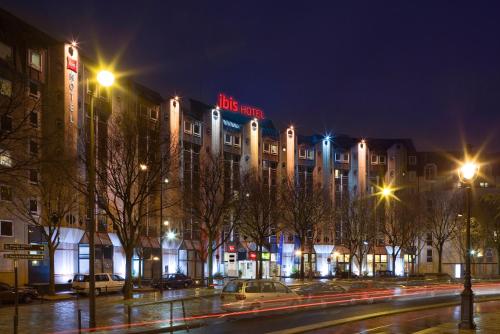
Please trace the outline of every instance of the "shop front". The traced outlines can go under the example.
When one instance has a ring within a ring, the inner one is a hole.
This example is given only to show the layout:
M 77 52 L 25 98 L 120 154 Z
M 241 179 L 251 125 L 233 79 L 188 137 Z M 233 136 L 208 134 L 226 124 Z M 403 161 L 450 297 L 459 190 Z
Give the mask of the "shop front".
M 201 245 L 199 241 L 195 240 L 183 240 L 179 247 L 178 252 L 178 268 L 174 271 L 179 271 L 192 278 L 201 279 L 204 274 L 203 270 L 204 264 L 199 254 Z
M 381 246 L 376 246 L 373 253 L 367 255 L 367 270 L 368 274 L 372 276 L 374 275 L 379 275 L 379 273 L 384 272 L 388 270 L 387 262 L 388 260 L 387 251 L 385 247 Z
M 343 272 L 349 272 L 350 268 L 350 262 L 349 264 L 350 256 L 350 250 L 347 248 L 343 246 L 335 246 L 333 251 L 331 255 L 332 263 L 333 261 L 334 271 L 335 275 L 338 275 Z
M 159 278 L 161 270 L 160 265 L 160 261 L 161 251 L 160 247 L 159 238 L 143 236 L 141 236 L 139 246 L 135 250 L 133 259 L 132 276 L 135 277 L 139 277 L 139 276 L 143 279 L 149 280 L 153 278 Z
M 94 234 L 95 252 L 95 256 L 94 269 L 96 273 L 114 273 L 113 268 L 113 257 L 114 253 L 113 244 L 108 234 L 103 232 L 98 232 Z M 80 240 L 78 247 L 78 272 L 84 274 L 89 274 L 89 245 L 88 232 L 85 232 Z

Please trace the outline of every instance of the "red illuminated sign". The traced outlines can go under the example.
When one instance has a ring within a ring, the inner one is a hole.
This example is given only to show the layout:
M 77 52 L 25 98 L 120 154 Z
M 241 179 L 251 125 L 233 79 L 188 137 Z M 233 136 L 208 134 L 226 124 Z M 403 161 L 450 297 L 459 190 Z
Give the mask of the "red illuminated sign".
M 220 93 L 218 97 L 218 107 L 222 109 L 240 113 L 250 117 L 254 117 L 260 119 L 264 119 L 264 113 L 262 109 L 246 105 L 240 104 L 237 100 L 230 96 L 226 96 L 224 93 Z
M 228 248 L 228 252 L 234 252 L 236 251 L 236 247 L 233 245 L 229 245 Z
M 249 256 L 250 260 L 256 260 L 257 257 L 256 252 L 251 251 L 250 253 L 249 251 Z
M 76 73 L 77 73 L 78 63 L 76 59 L 72 59 L 72 58 L 68 56 L 67 59 L 67 69 L 68 69 Z

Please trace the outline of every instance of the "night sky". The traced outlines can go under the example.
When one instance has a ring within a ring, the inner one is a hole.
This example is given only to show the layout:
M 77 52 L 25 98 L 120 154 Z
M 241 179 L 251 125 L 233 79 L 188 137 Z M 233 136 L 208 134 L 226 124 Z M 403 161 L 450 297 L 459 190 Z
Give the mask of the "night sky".
M 118 55 L 121 70 L 134 70 L 137 80 L 167 97 L 176 94 L 215 104 L 218 92 L 226 92 L 243 103 L 258 106 L 280 127 L 293 123 L 302 133 L 323 132 L 341 133 L 367 137 L 413 137 L 418 149 L 458 149 L 462 139 L 477 146 L 489 140 L 489 148 L 498 151 L 500 123 L 500 2 L 474 1 L 331 1 L 322 3 L 309 1 L 285 2 L 267 1 L 260 3 L 253 1 L 129 1 L 35 1 L 3 0 L 0 6 L 61 40 L 77 38 L 84 53 L 94 58 L 96 48 L 110 59 Z

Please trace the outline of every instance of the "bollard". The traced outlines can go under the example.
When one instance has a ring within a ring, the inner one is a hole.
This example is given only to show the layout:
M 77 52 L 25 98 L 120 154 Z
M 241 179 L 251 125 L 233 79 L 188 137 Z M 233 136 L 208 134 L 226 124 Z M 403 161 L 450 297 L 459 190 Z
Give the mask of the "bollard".
M 131 315 L 132 317 L 131 310 L 131 306 L 129 305 L 127 305 L 128 321 L 129 326 L 131 323 Z
M 81 309 L 78 309 L 78 332 L 81 333 L 82 326 L 81 317 Z

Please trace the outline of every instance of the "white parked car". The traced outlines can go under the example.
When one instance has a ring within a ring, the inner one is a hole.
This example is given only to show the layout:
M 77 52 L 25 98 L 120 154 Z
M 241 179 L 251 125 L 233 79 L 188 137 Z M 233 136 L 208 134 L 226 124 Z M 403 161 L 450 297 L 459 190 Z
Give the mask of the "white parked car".
M 96 290 L 95 294 L 98 295 L 102 293 L 114 292 L 118 291 L 122 291 L 124 284 L 124 278 L 118 275 L 106 273 L 99 273 L 95 275 L 95 284 Z M 78 293 L 89 294 L 89 280 L 90 276 L 87 274 L 76 274 L 72 282 L 72 290 Z
M 222 309 L 228 311 L 236 311 L 271 307 L 289 305 L 294 305 L 300 297 L 284 284 L 270 280 L 257 280 L 253 279 L 245 280 L 237 279 L 229 282 L 224 286 L 221 295 L 221 299 Z

